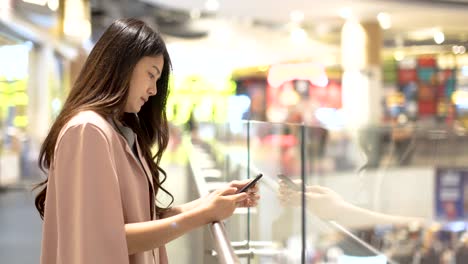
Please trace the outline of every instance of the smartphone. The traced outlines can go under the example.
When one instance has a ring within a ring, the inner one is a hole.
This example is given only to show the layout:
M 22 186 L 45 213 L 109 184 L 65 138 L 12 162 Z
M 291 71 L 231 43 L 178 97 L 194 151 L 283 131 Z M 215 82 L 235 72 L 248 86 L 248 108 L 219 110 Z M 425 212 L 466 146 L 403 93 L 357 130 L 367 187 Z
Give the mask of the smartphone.
M 300 191 L 302 190 L 302 186 L 299 184 L 294 182 L 288 177 L 282 174 L 278 174 L 278 178 L 279 178 L 290 188 L 296 191 Z
M 263 174 L 262 175 L 261 173 L 257 175 L 256 178 L 251 181 L 239 190 L 238 189 L 237 193 L 245 192 L 250 188 L 255 185 L 256 182 L 262 178 Z

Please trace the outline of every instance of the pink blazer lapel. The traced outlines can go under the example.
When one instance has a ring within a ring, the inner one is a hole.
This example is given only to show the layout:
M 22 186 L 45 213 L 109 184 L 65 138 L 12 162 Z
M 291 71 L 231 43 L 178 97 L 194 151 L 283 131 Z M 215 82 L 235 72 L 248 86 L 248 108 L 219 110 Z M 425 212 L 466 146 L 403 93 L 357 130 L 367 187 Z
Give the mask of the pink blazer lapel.
M 137 135 L 135 135 L 136 139 L 135 145 L 136 143 L 139 158 L 148 178 L 149 181 L 153 189 L 154 189 L 154 185 L 152 175 L 152 173 L 145 159 L 141 154 L 141 149 L 139 145 Z

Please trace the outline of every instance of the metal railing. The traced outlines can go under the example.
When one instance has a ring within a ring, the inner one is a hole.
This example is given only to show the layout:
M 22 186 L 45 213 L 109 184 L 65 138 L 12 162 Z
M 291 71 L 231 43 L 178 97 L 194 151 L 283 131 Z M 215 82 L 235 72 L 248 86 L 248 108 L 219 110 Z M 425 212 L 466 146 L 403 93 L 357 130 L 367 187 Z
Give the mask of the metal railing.
M 209 225 L 209 230 L 212 236 L 212 240 L 215 250 L 211 255 L 216 255 L 220 264 L 229 264 L 240 263 L 240 262 L 233 248 L 229 239 L 228 239 L 224 224 L 221 222 L 214 222 Z M 185 138 L 184 141 L 188 154 L 189 163 L 199 196 L 202 197 L 209 193 L 208 185 L 203 174 L 203 163 L 207 161 L 208 156 L 203 153 L 203 148 L 195 148 L 189 138 Z

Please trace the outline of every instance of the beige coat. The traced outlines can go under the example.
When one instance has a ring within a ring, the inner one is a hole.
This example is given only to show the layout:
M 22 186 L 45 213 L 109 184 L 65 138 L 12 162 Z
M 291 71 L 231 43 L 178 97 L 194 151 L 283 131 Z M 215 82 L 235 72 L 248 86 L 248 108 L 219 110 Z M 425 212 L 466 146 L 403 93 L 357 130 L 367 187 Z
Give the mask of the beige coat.
M 50 169 L 44 217 L 41 264 L 130 264 L 167 263 L 165 247 L 128 256 L 124 225 L 128 223 L 150 221 L 149 183 L 152 184 L 152 180 L 148 179 L 143 169 L 151 176 L 148 165 L 140 154 L 142 167 L 125 140 L 104 118 L 92 111 L 86 111 L 77 115 L 66 124 L 59 135 L 55 149 L 55 159 Z

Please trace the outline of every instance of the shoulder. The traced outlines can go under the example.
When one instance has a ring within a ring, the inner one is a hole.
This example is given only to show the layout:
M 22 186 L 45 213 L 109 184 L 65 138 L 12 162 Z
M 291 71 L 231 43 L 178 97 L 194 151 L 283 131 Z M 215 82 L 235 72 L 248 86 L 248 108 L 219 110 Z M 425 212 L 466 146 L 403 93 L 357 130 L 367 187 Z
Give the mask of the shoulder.
M 100 135 L 108 141 L 112 141 L 115 132 L 112 126 L 104 117 L 97 113 L 93 111 L 82 111 L 77 114 L 70 119 L 64 126 L 60 132 L 58 142 L 66 134 L 73 134 L 72 131 L 94 131 L 95 133 Z
M 76 126 L 89 125 L 93 126 L 101 130 L 106 134 L 112 133 L 114 131 L 111 125 L 104 117 L 97 113 L 93 111 L 82 111 L 70 119 L 66 125 L 65 124 L 64 128 Z

